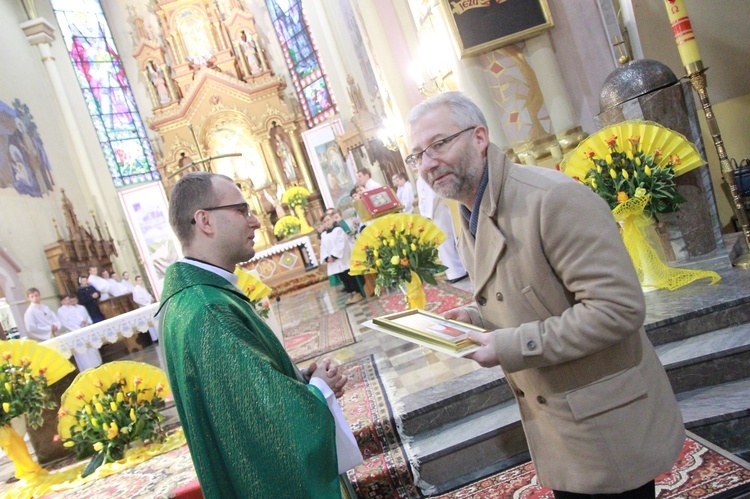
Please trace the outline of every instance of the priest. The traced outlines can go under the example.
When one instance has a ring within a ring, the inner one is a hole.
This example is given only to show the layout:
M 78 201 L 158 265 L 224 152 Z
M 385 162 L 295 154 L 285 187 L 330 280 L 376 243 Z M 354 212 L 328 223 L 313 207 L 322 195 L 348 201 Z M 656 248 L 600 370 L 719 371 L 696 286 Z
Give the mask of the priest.
M 353 437 L 335 398 L 342 395 L 346 379 L 328 359 L 299 372 L 272 331 L 255 313 L 244 293 L 236 285 L 235 264 L 253 258 L 254 232 L 261 227 L 258 219 L 250 212 L 241 192 L 230 178 L 205 172 L 194 172 L 184 176 L 171 190 L 169 211 L 170 223 L 182 245 L 185 258 L 171 265 L 166 273 L 159 313 L 161 344 L 176 405 L 204 497 L 300 497 L 337 498 L 350 492 L 338 476 L 363 460 Z

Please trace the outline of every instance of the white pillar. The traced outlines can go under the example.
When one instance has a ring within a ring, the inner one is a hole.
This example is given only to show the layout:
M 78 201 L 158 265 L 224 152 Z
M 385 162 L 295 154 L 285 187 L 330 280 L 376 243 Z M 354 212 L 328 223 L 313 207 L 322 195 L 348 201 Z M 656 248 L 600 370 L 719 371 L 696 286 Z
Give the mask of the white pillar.
M 578 126 L 573 108 L 567 93 L 560 67 L 554 53 L 548 33 L 543 33 L 538 36 L 528 39 L 525 44 L 524 51 L 529 64 L 536 74 L 544 100 L 545 105 L 549 113 L 554 133 L 564 132 Z

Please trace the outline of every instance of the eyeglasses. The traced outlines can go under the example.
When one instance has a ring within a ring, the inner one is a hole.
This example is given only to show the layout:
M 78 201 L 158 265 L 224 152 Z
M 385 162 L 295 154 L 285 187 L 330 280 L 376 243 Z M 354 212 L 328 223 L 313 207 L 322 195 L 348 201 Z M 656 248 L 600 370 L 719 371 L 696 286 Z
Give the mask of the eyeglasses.
M 455 139 L 465 132 L 477 128 L 477 126 L 472 126 L 447 137 L 436 141 L 429 145 L 423 150 L 417 153 L 411 154 L 405 158 L 405 163 L 411 167 L 415 168 L 421 165 L 423 154 L 427 154 L 427 156 L 433 159 L 438 159 L 441 154 L 445 154 L 451 148 L 447 146 Z
M 212 211 L 226 209 L 235 209 L 244 216 L 248 217 L 252 215 L 250 212 L 248 202 L 239 203 L 214 207 L 200 209 L 203 211 Z M 196 224 L 194 217 L 191 221 L 191 224 Z

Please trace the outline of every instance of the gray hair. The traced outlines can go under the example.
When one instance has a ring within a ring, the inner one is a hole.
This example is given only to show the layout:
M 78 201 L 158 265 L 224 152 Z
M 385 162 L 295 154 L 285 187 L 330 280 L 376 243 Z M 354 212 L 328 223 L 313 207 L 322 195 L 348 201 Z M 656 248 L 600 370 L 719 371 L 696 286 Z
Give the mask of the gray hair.
M 185 174 L 172 188 L 169 201 L 169 222 L 183 248 L 190 245 L 194 237 L 192 220 L 196 211 L 213 205 L 218 201 L 214 190 L 213 183 L 213 178 L 223 178 L 232 181 L 229 177 L 201 171 Z
M 410 131 L 415 122 L 419 120 L 429 113 L 440 108 L 445 107 L 449 109 L 453 123 L 460 129 L 462 129 L 480 125 L 487 129 L 488 126 L 484 115 L 478 106 L 470 99 L 461 92 L 453 91 L 439 94 L 430 98 L 414 107 L 410 112 L 407 118 L 407 124 Z

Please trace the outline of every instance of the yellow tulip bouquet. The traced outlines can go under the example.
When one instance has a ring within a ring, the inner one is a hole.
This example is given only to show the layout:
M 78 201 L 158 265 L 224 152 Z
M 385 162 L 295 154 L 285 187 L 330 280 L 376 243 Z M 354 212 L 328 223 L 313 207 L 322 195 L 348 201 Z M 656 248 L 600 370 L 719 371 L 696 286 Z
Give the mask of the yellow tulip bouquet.
M 265 319 L 269 318 L 270 302 L 266 299 L 273 290 L 252 273 L 238 266 L 234 273 L 239 276 L 237 285 L 245 294 L 248 298 L 252 307 L 259 316 Z
M 300 218 L 292 215 L 288 215 L 280 218 L 274 225 L 274 233 L 277 237 L 281 236 L 288 237 L 299 234 L 301 226 Z
M 164 398 L 169 392 L 166 374 L 155 366 L 131 361 L 111 362 L 79 374 L 63 395 L 61 408 L 58 412 L 59 421 L 58 432 L 64 446 L 75 450 L 80 458 L 94 456 L 82 473 L 82 477 L 88 476 L 102 464 L 122 460 L 130 443 L 140 441 L 146 443 L 163 442 L 165 438 L 161 423 L 165 417 L 159 412 L 164 408 Z
M 12 419 L 25 414 L 29 425 L 36 429 L 43 424 L 43 409 L 55 409 L 56 403 L 50 399 L 50 392 L 45 374 L 47 368 L 41 368 L 34 374 L 29 357 L 21 357 L 17 363 L 13 362 L 11 352 L 2 352 L 2 359 L 4 363 L 0 368 L 0 401 L 2 409 L 0 413 L 0 426 L 9 424 Z
M 377 219 L 366 227 L 357 239 L 351 255 L 350 266 L 350 274 L 355 275 L 369 273 L 376 273 L 375 292 L 378 296 L 382 287 L 393 287 L 405 283 L 421 288 L 421 281 L 436 285 L 434 274 L 445 271 L 447 267 L 439 263 L 437 247 L 446 239 L 445 234 L 431 221 L 418 215 L 402 214 L 392 214 Z
M 308 189 L 300 186 L 292 186 L 283 193 L 281 201 L 294 209 L 298 206 L 305 207 L 308 199 L 311 194 Z

